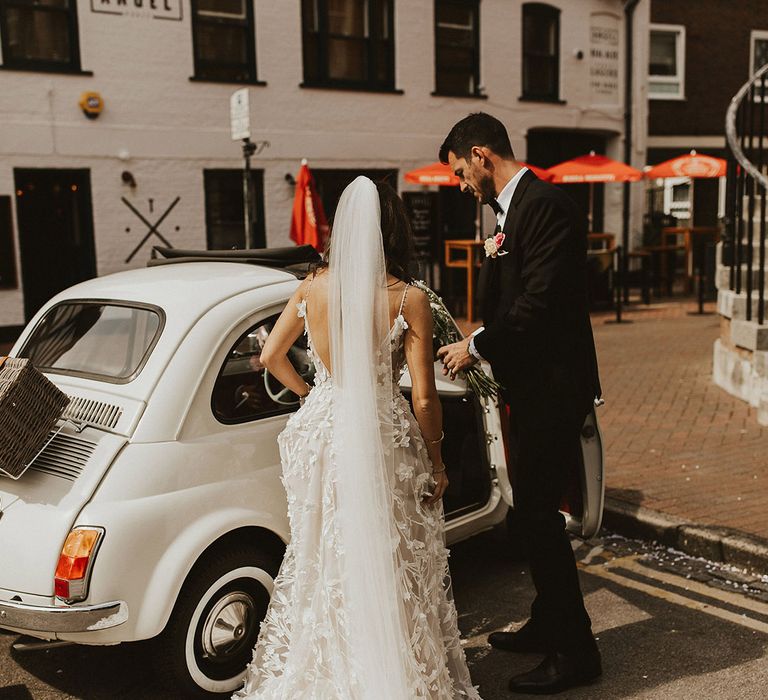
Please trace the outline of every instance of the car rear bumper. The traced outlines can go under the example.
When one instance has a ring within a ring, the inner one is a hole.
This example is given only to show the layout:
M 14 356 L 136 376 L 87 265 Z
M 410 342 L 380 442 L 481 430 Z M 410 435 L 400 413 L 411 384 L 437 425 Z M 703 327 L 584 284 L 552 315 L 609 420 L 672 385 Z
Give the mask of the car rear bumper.
M 0 601 L 0 628 L 8 628 L 33 632 L 61 633 L 94 631 L 111 628 L 124 623 L 128 618 L 128 607 L 124 601 L 116 601 L 87 606 L 43 606 L 31 605 L 13 601 Z

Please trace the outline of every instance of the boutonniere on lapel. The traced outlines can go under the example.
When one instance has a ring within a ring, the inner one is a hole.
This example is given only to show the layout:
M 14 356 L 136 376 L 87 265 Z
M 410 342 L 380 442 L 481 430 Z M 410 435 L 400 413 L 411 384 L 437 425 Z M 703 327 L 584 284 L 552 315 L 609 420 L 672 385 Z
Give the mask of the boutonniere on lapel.
M 502 250 L 501 248 L 504 242 L 506 236 L 503 232 L 499 232 L 485 239 L 484 244 L 485 253 L 486 257 L 494 258 L 508 254 L 509 251 Z

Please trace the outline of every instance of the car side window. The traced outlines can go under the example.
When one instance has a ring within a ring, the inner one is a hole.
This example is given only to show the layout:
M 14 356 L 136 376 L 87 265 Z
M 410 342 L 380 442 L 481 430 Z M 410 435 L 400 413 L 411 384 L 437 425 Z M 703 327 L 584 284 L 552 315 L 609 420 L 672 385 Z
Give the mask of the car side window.
M 260 356 L 266 340 L 278 317 L 273 316 L 254 325 L 241 335 L 229 351 L 219 372 L 213 389 L 211 405 L 215 418 L 222 423 L 241 423 L 295 411 L 299 405 L 298 397 L 279 382 L 266 369 L 260 362 Z M 301 335 L 291 348 L 288 355 L 293 365 L 302 377 L 311 384 L 314 372 L 314 368 L 308 356 L 306 336 Z

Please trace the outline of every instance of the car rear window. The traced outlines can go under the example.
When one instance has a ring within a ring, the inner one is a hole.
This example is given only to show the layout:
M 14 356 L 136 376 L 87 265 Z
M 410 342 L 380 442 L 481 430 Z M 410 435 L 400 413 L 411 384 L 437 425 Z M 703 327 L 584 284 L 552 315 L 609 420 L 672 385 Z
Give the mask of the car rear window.
M 30 359 L 36 368 L 56 373 L 84 376 L 119 383 L 125 383 L 135 378 L 146 362 L 162 330 L 164 315 L 161 309 L 144 304 L 86 301 L 61 302 L 50 309 L 38 322 L 19 355 Z

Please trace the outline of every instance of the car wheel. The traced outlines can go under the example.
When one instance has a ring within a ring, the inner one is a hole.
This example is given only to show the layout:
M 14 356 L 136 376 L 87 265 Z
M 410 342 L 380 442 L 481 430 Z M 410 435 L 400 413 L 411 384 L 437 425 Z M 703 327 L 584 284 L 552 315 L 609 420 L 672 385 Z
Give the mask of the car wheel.
M 266 613 L 279 563 L 273 555 L 247 549 L 235 549 L 212 554 L 194 567 L 181 590 L 170 619 L 163 633 L 154 640 L 154 661 L 161 679 L 182 697 L 209 698 L 228 697 L 243 684 L 247 665 L 251 660 L 260 625 Z

